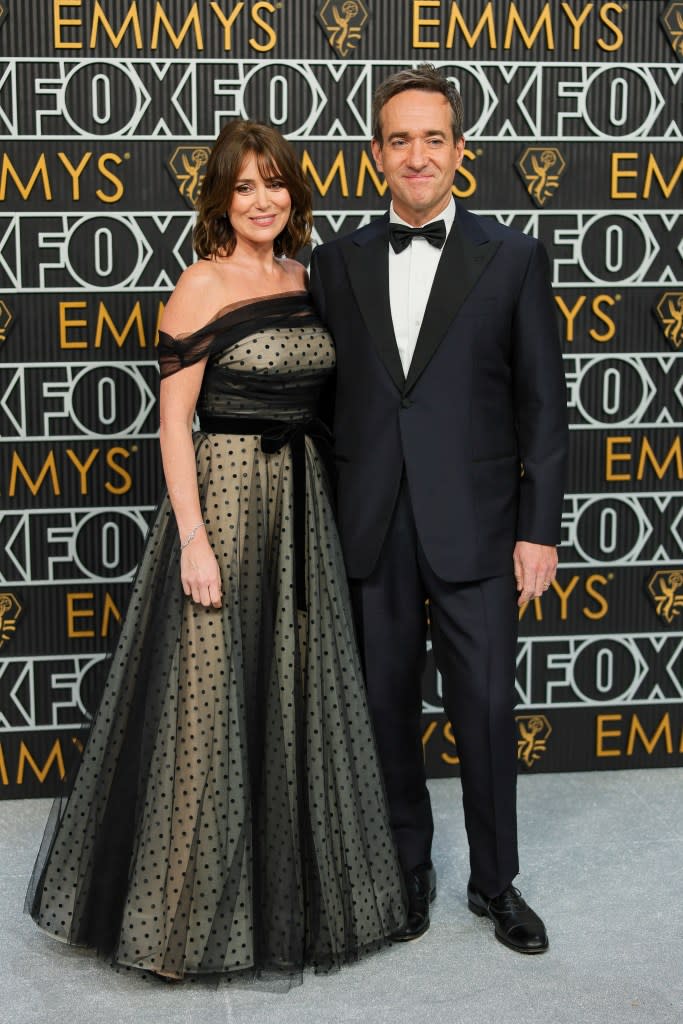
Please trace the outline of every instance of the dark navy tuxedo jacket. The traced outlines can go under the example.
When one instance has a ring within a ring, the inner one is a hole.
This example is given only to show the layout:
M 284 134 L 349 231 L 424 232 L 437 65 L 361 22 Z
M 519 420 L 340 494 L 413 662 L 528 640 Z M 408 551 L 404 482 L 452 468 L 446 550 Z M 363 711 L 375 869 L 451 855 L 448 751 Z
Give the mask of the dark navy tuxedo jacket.
M 405 467 L 419 539 L 433 570 L 445 581 L 473 580 L 511 573 L 513 546 L 518 539 L 551 545 L 558 543 L 567 454 L 566 391 L 547 254 L 538 240 L 471 213 L 458 204 L 455 222 L 444 246 L 407 379 L 402 370 L 390 313 L 388 269 L 388 215 L 351 234 L 314 249 L 310 271 L 313 300 L 336 341 L 337 365 L 334 414 L 339 528 L 349 576 L 362 579 L 372 572 L 385 537 Z

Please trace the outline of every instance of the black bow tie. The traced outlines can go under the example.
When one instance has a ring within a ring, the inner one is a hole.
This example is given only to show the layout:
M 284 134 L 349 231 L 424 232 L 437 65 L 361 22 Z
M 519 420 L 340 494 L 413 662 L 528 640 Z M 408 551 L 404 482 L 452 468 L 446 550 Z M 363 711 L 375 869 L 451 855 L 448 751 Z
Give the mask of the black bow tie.
M 439 220 L 427 224 L 421 227 L 411 228 L 399 223 L 389 223 L 390 242 L 395 252 L 400 253 L 409 246 L 415 237 L 423 237 L 432 245 L 438 248 L 442 248 L 446 238 L 446 228 L 444 220 Z

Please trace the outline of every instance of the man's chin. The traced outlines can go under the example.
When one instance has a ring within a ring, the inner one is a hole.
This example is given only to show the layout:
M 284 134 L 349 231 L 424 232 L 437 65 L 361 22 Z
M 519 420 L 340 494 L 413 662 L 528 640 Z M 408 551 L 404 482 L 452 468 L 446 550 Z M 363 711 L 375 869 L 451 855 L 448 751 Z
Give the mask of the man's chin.
M 434 196 L 423 194 L 425 193 L 416 191 L 406 194 L 403 201 L 406 206 L 418 213 L 426 211 L 430 209 L 438 202 Z

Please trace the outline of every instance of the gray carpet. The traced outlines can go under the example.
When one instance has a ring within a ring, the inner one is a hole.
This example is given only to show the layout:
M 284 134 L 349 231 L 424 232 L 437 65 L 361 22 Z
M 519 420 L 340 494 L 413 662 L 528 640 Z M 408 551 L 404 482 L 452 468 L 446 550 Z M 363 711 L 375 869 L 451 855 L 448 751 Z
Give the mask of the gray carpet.
M 305 975 L 303 984 L 284 993 L 143 981 L 135 974 L 120 974 L 86 953 L 61 945 L 39 931 L 22 912 L 24 891 L 49 807 L 48 801 L 0 802 L 0 885 L 5 913 L 0 935 L 0 1021 L 4 1024 L 270 1024 L 490 1024 L 683 1024 L 683 768 L 646 771 L 526 776 L 520 779 L 519 802 L 522 873 L 517 880 L 529 902 L 546 919 L 552 948 L 543 956 L 523 957 L 495 942 L 491 924 L 470 914 L 463 898 L 468 873 L 458 781 L 431 782 L 436 822 L 435 861 L 440 885 L 430 930 L 422 940 L 392 948 L 331 976 Z

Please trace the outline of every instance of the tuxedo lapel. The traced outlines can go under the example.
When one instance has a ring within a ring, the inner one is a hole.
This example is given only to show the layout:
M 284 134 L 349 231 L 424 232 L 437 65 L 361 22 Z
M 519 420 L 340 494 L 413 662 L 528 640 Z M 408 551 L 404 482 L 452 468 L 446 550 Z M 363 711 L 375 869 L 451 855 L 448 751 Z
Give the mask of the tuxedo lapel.
M 415 384 L 442 341 L 465 299 L 476 283 L 497 250 L 500 243 L 489 239 L 474 218 L 469 218 L 464 227 L 457 215 L 447 238 L 438 266 L 428 301 L 405 385 L 404 391 L 408 392 Z
M 395 337 L 391 313 L 389 293 L 388 216 L 367 229 L 358 237 L 351 240 L 346 257 L 346 263 L 350 281 L 369 334 L 387 370 L 399 391 L 404 391 L 405 378 Z

